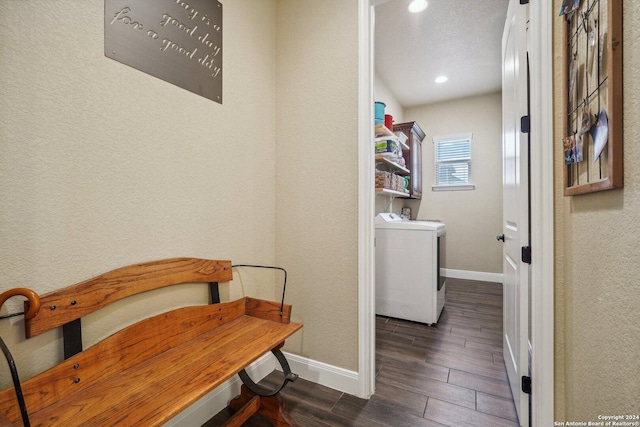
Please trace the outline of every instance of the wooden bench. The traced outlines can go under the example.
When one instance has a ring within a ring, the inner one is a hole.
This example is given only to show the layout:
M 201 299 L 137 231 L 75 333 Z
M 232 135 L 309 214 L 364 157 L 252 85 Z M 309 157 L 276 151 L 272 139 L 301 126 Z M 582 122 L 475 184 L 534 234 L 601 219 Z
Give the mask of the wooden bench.
M 25 304 L 25 331 L 29 338 L 58 327 L 63 326 L 65 361 L 23 382 L 21 388 L 31 426 L 161 426 L 185 409 L 269 351 L 273 351 L 287 373 L 284 383 L 295 379 L 279 349 L 287 338 L 303 326 L 290 321 L 291 306 L 247 297 L 231 302 L 219 303 L 218 283 L 232 280 L 232 262 L 187 258 L 175 258 L 124 267 L 83 282 L 40 296 L 24 288 L 5 292 L 0 297 L 0 305 L 13 295 L 25 295 L 28 300 Z M 82 349 L 81 318 L 121 299 L 155 289 L 183 283 L 208 283 L 211 291 L 211 304 L 180 308 L 150 317 L 126 327 L 86 349 Z M 257 396 L 243 384 L 241 396 L 231 406 L 239 411 L 227 422 L 231 426 L 240 425 L 256 411 L 268 417 L 276 427 L 296 425 L 286 413 L 277 392 L 261 393 L 269 397 Z M 14 386 L 0 391 L 0 425 L 23 426 L 20 407 Z

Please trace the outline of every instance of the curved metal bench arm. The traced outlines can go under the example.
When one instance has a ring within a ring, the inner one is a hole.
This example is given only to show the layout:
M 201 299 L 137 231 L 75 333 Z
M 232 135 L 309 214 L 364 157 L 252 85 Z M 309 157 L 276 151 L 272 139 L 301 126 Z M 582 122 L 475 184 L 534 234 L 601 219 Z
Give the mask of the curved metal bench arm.
M 297 374 L 292 373 L 289 365 L 284 355 L 279 348 L 271 350 L 271 351 L 278 360 L 283 370 L 284 379 L 281 385 L 271 390 L 257 384 L 250 378 L 245 369 L 239 372 L 238 374 L 245 386 L 252 392 L 257 395 L 264 397 L 269 397 L 277 394 L 285 387 L 288 382 L 294 381 L 298 378 Z
M 21 386 L 16 366 L 13 358 L 3 339 L 0 336 L 0 347 L 6 359 L 10 369 L 14 387 L 19 405 L 24 427 L 30 427 L 30 423 L 28 413 Z

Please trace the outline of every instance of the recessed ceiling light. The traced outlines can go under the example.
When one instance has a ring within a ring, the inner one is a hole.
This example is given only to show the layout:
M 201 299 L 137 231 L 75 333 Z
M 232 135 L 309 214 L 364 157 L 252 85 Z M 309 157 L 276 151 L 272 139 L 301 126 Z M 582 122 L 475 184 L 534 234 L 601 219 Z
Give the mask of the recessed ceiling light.
M 418 13 L 423 11 L 427 8 L 428 4 L 429 3 L 425 0 L 414 0 L 409 4 L 408 9 L 411 13 Z
M 447 81 L 448 81 L 448 77 L 443 75 L 439 76 L 435 79 L 436 84 L 437 83 L 443 83 Z

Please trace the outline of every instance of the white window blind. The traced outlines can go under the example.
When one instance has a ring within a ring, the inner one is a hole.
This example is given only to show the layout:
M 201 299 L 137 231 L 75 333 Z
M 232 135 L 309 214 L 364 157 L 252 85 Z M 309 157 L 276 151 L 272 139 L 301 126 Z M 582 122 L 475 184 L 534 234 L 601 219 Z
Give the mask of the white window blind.
M 435 154 L 435 182 L 434 189 L 473 189 L 471 178 L 471 150 L 472 134 L 457 135 L 433 138 Z

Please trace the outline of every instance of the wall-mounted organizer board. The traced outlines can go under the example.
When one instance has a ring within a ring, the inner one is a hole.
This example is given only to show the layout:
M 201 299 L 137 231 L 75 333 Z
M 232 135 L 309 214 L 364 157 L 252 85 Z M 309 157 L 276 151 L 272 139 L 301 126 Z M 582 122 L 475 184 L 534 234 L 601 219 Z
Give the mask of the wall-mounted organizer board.
M 622 0 L 566 0 L 561 11 L 564 29 L 564 96 L 565 135 L 562 141 L 564 152 L 564 196 L 572 196 L 623 187 L 623 152 L 622 101 L 623 97 L 622 76 Z

